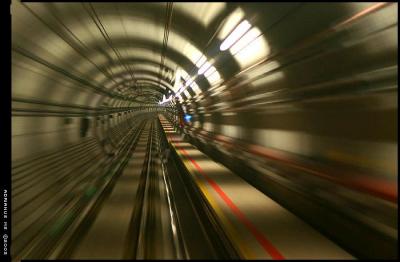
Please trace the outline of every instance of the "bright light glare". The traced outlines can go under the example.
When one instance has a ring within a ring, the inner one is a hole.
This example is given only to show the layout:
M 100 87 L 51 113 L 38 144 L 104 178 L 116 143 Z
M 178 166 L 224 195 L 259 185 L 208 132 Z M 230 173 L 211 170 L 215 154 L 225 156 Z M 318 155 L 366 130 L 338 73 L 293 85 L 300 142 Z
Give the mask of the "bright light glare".
M 203 54 L 197 62 L 196 61 L 196 65 L 199 69 L 207 59 L 206 58 Z
M 173 97 L 174 96 L 170 95 L 167 100 L 164 94 L 163 96 L 163 100 L 159 102 L 159 104 L 163 104 L 171 101 Z
M 189 92 L 187 91 L 189 90 L 184 90 L 183 92 L 187 99 L 191 98 L 191 96 Z
M 239 63 L 240 67 L 240 68 L 244 68 L 253 64 L 257 61 L 264 58 L 268 56 L 270 52 L 270 49 L 268 44 L 264 37 L 260 36 L 255 39 L 250 43 L 234 55 L 235 60 Z
M 214 84 L 220 80 L 221 78 L 220 73 L 219 75 L 218 71 L 214 71 L 208 78 L 207 76 L 207 80 L 211 83 L 209 84 Z
M 193 81 L 190 85 L 190 87 L 194 88 L 198 88 L 198 87 L 197 83 Z
M 182 86 L 178 91 L 176 94 L 177 97 L 180 93 L 182 93 L 185 87 L 186 86 Z
M 181 82 L 182 70 L 178 68 L 176 71 L 175 77 L 175 81 L 173 89 L 174 93 L 175 92 L 181 88 L 182 84 Z
M 190 78 L 186 81 L 185 86 L 186 87 L 190 86 L 194 81 L 195 79 L 195 77 L 191 77 L 193 78 Z
M 255 27 L 250 30 L 238 41 L 230 48 L 230 52 L 234 55 L 237 53 L 259 36 L 261 35 L 261 31 L 257 28 Z
M 199 76 L 200 75 L 204 73 L 211 65 L 207 60 L 201 67 L 198 71 Z
M 212 73 L 216 71 L 216 68 L 213 66 L 211 66 L 204 74 L 205 77 L 209 77 Z
M 183 46 L 183 44 L 175 43 L 179 45 L 173 46 L 177 47 L 179 46 L 179 51 L 183 53 L 185 56 L 189 58 L 192 63 L 195 63 L 197 60 L 202 54 L 200 50 L 199 50 L 193 45 L 189 42 L 186 42 Z M 174 42 L 172 38 L 171 40 L 171 44 Z
M 186 122 L 190 122 L 192 117 L 192 116 L 188 114 L 185 114 L 184 118 Z
M 175 97 L 178 97 L 181 93 L 186 91 L 186 89 L 189 85 L 190 86 L 193 88 L 193 85 L 198 85 L 194 82 L 195 78 L 196 77 L 192 77 L 188 76 L 188 80 L 186 80 L 185 84 L 181 86 L 176 94 Z M 187 93 L 183 93 L 185 94 Z
M 187 78 L 188 79 L 190 76 L 189 75 L 185 70 L 181 69 L 181 74 L 183 75 L 181 75 L 184 80 L 185 78 L 185 82 Z
M 244 35 L 251 26 L 251 24 L 246 20 L 245 20 L 241 22 L 232 32 L 223 42 L 220 47 L 220 51 L 224 51 L 230 48 L 240 37 Z
M 244 17 L 244 13 L 242 9 L 238 8 L 228 16 L 222 28 L 218 34 L 218 38 L 222 40 L 223 39 L 225 39 L 228 35 L 238 24 L 243 18 Z

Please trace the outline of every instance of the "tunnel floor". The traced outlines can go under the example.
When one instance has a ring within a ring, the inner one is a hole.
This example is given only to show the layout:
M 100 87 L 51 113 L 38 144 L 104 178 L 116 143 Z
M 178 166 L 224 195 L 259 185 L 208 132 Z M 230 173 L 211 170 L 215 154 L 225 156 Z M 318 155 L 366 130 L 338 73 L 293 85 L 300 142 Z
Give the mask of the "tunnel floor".
M 338 245 L 222 165 L 212 160 L 183 138 L 163 115 L 153 115 L 137 122 L 120 141 L 120 151 L 105 158 L 99 158 L 105 152 L 90 139 L 85 139 L 81 143 L 14 165 L 13 170 L 13 260 L 41 258 L 61 259 L 236 259 L 348 259 L 354 257 Z M 66 155 L 73 155 L 68 162 L 62 161 Z

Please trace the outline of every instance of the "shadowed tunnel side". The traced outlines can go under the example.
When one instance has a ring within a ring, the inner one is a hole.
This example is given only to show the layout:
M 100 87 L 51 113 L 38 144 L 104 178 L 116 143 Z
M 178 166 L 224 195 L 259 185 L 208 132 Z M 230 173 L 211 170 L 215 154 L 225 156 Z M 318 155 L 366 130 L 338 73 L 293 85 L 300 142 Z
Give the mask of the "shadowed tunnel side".
M 30 258 L 57 259 L 305 259 L 397 258 L 398 215 L 397 160 L 397 3 L 171 3 L 24 3 L 12 1 L 11 9 L 12 25 L 12 240 L 11 253 L 14 261 Z

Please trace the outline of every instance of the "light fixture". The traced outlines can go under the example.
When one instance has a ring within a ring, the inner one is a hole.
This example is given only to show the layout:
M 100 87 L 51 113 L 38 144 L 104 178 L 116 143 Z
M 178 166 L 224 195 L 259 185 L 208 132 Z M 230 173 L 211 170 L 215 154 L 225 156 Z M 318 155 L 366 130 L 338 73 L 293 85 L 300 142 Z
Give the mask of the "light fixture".
M 194 82 L 195 78 L 196 77 L 188 77 L 188 78 L 185 83 L 185 87 L 187 87 Z
M 186 98 L 188 99 L 192 96 L 191 95 L 188 90 L 184 90 L 183 92 Z
M 222 43 L 220 46 L 220 50 L 223 51 L 227 50 L 228 49 L 241 37 L 250 29 L 251 25 L 247 20 L 244 20 L 234 29 Z
M 204 74 L 205 77 L 208 77 L 217 70 L 216 69 L 214 66 L 211 66 Z
M 238 41 L 230 48 L 231 53 L 234 55 L 240 51 L 254 40 L 261 35 L 261 31 L 257 28 L 255 27 L 250 30 Z
M 207 60 L 200 68 L 198 71 L 199 76 L 200 75 L 204 73 L 211 65 Z
M 188 114 L 185 114 L 184 118 L 186 122 L 190 122 L 192 117 L 192 116 Z
M 194 88 L 195 87 L 198 85 L 193 81 L 190 85 L 190 87 Z
M 211 73 L 210 76 L 207 77 L 207 79 L 211 85 L 212 85 L 219 81 L 221 78 L 220 73 L 219 75 L 218 71 L 215 71 Z
M 206 58 L 203 54 L 196 63 L 196 66 L 199 68 L 203 65 L 204 61 L 205 63 L 207 59 Z
M 223 39 L 225 39 L 234 28 L 241 22 L 245 15 L 242 9 L 238 7 L 228 16 L 221 29 L 219 33 L 218 31 L 218 38 L 222 40 Z
M 163 96 L 163 100 L 159 102 L 159 104 L 163 104 L 167 102 L 170 102 L 172 100 L 173 96 L 171 94 L 168 98 L 168 100 L 165 96 L 164 94 Z
M 181 79 L 180 81 L 182 74 L 182 72 L 180 68 L 178 68 L 176 69 L 175 80 L 174 86 L 173 89 L 175 93 L 177 89 L 178 91 L 181 85 Z

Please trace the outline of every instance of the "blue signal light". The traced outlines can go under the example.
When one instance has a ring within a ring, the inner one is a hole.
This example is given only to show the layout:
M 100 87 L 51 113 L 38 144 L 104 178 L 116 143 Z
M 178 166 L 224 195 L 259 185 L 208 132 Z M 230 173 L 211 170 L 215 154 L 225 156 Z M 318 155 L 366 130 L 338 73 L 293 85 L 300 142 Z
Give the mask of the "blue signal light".
M 188 114 L 185 114 L 184 118 L 186 122 L 190 122 L 192 117 L 192 116 Z

